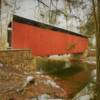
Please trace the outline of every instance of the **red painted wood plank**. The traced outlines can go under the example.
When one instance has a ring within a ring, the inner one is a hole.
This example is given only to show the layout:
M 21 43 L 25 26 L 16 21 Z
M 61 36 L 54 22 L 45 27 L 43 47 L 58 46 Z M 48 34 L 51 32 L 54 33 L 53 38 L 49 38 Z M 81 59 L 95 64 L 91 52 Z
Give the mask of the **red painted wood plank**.
M 44 56 L 56 54 L 74 53 L 81 53 L 85 51 L 87 49 L 88 45 L 88 39 L 84 37 L 79 36 L 71 34 L 69 34 L 62 32 L 55 31 L 48 29 L 43 28 L 36 26 L 34 26 L 26 24 L 20 23 L 15 21 L 13 22 L 13 26 L 12 43 L 12 47 L 15 48 L 26 48 L 24 49 L 28 48 L 33 50 L 32 51 L 33 55 Z

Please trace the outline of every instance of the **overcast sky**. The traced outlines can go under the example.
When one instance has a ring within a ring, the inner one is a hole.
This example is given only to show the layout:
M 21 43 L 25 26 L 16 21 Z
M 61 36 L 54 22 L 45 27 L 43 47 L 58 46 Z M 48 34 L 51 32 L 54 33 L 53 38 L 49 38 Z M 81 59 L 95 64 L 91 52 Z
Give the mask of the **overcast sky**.
M 67 22 L 66 24 L 66 20 L 63 14 L 60 14 L 57 18 L 57 22 L 55 24 L 56 26 L 67 29 L 68 30 L 73 31 L 79 33 L 80 33 L 80 31 L 77 27 L 81 26 L 79 25 L 83 23 L 83 24 L 86 23 L 87 19 L 87 16 L 90 12 L 91 5 L 90 1 L 92 0 L 82 0 L 84 1 L 84 5 L 79 8 L 73 9 L 73 7 L 71 12 L 69 11 L 67 11 L 67 14 L 70 16 L 74 15 L 75 16 L 79 17 L 81 20 L 81 22 L 79 21 L 80 20 L 73 17 L 70 18 L 69 16 L 69 20 L 68 18 Z M 14 14 L 30 19 L 35 20 L 37 20 L 41 22 L 48 23 L 48 17 L 46 13 L 47 13 L 48 9 L 46 8 L 44 8 L 42 4 L 40 4 L 40 8 L 39 9 L 37 0 L 16 0 L 16 9 Z M 15 7 L 14 2 L 14 0 L 4 0 L 7 2 L 12 5 L 10 6 L 12 7 L 8 7 L 4 5 L 3 4 L 2 18 L 4 19 L 8 17 L 9 16 L 11 16 L 11 11 L 15 11 L 12 9 Z M 64 5 L 63 0 L 59 0 L 58 4 L 57 9 L 63 10 L 64 9 Z M 42 0 L 47 6 L 51 6 L 48 4 L 50 4 L 50 0 Z M 45 15 L 43 19 L 40 15 L 41 12 L 44 13 L 44 14 Z M 3 22 L 6 26 L 7 23 L 6 20 L 3 20 Z M 53 6 L 52 9 L 55 9 Z M 66 7 L 67 9 L 69 8 L 67 7 Z M 85 7 L 84 8 L 84 9 L 81 8 Z

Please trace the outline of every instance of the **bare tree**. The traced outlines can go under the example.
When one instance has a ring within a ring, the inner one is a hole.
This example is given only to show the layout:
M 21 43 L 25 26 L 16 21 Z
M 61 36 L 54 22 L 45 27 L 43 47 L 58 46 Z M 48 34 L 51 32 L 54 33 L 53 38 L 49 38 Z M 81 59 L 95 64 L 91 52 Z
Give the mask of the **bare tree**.
M 96 100 L 100 100 L 100 0 L 97 0 L 97 6 L 98 10 L 97 8 L 98 21 L 98 25 L 97 30 L 96 39 L 97 53 L 97 83 L 96 94 L 97 92 Z

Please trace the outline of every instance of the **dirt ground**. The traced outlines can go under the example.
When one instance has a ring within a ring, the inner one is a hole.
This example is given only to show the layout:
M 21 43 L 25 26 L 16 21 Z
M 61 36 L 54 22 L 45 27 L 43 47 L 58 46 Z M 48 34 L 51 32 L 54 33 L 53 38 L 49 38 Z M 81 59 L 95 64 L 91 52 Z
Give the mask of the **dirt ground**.
M 67 69 L 63 69 L 54 73 L 50 74 L 42 74 L 39 72 L 35 71 L 33 74 L 23 73 L 14 68 L 10 66 L 4 66 L 0 67 L 0 100 L 38 100 L 38 99 L 41 95 L 46 94 L 50 97 L 47 98 L 60 98 L 62 100 L 68 100 L 66 99 L 74 97 L 76 93 L 77 93 L 89 82 L 90 78 L 90 67 L 89 69 L 84 65 L 86 67 L 81 67 L 77 65 L 76 66 L 76 67 L 71 66 L 73 67 Z M 75 65 L 74 63 L 73 65 Z

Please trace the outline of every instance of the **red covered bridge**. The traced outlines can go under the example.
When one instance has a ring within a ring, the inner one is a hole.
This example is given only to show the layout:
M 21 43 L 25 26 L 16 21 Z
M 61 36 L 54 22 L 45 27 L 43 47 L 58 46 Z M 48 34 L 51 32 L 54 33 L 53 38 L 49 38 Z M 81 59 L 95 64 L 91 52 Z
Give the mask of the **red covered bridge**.
M 74 54 L 77 53 L 81 53 L 85 51 L 88 47 L 88 38 L 85 36 L 63 29 L 49 25 L 45 24 L 35 21 L 24 18 L 18 16 L 14 16 L 13 23 L 12 39 L 11 44 L 12 48 L 17 48 L 15 49 L 22 48 L 27 49 L 32 49 L 32 51 L 33 55 L 40 56 L 45 56 L 57 54 L 61 54 L 70 53 Z

